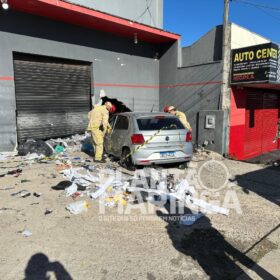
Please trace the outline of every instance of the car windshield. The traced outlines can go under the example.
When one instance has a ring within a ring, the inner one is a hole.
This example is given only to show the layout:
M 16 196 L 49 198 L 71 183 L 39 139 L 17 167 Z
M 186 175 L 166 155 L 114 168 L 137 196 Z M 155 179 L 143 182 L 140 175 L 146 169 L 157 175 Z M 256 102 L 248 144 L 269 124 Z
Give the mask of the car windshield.
M 161 129 L 165 130 L 169 130 L 184 129 L 184 127 L 180 121 L 180 120 L 176 118 L 172 118 L 161 116 L 157 117 L 145 118 L 137 119 L 137 125 L 138 123 L 139 130 L 161 130 Z

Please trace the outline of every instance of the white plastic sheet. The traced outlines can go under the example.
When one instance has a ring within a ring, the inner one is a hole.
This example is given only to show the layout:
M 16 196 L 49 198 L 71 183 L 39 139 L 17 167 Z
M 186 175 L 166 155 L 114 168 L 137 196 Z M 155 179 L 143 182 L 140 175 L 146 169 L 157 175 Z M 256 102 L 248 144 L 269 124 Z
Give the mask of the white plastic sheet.
M 229 210 L 225 208 L 215 205 L 209 203 L 201 199 L 194 198 L 193 195 L 196 192 L 194 187 L 189 185 L 187 181 L 188 180 L 182 180 L 175 188 L 175 192 L 171 193 L 166 190 L 165 187 L 166 186 L 164 182 L 160 182 L 158 189 L 149 189 L 133 187 L 129 187 L 126 189 L 130 192 L 141 192 L 152 193 L 160 196 L 161 195 L 166 195 L 168 199 L 173 201 L 175 200 L 180 201 L 184 201 L 185 205 L 190 207 L 193 206 L 197 206 L 204 210 L 208 212 L 214 212 L 219 213 L 225 215 L 229 215 Z
M 104 193 L 109 186 L 111 186 L 114 181 L 114 178 L 112 177 L 110 177 L 104 184 L 99 186 L 100 188 L 95 192 L 91 193 L 91 195 L 90 195 L 92 199 L 96 199 Z
M 29 160 L 41 159 L 45 157 L 43 154 L 40 154 L 40 155 L 36 153 L 34 153 L 26 155 L 26 159 Z
M 67 205 L 66 208 L 70 213 L 77 215 L 77 214 L 81 214 L 83 212 L 87 211 L 88 207 L 88 203 L 85 201 L 76 201 L 78 202 L 74 202 Z
M 72 169 L 67 169 L 63 171 L 63 177 L 73 182 L 78 185 L 85 187 L 90 186 L 92 182 L 93 183 L 99 182 L 99 177 L 95 176 L 93 176 L 87 169 L 87 173 L 86 174 L 82 174 L 77 171 L 80 171 L 85 169 L 83 168 L 70 168 Z
M 72 185 L 65 189 L 66 197 L 68 197 L 72 195 L 76 192 L 77 192 L 78 188 L 78 186 L 74 183 L 72 183 Z

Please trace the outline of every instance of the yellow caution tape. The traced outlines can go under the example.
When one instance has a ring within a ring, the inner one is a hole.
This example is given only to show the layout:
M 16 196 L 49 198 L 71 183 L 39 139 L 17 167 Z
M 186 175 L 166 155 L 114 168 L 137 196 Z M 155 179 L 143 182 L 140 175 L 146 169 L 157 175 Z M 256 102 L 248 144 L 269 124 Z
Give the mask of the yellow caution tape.
M 162 130 L 170 128 L 174 126 L 175 125 L 172 125 L 168 127 L 164 127 L 159 130 L 148 139 L 142 144 L 136 147 L 127 155 L 123 158 L 120 160 L 122 161 L 126 159 L 138 151 L 142 148 L 157 136 L 159 135 L 159 134 Z M 182 143 L 181 139 L 181 135 L 179 132 L 179 138 L 181 143 Z M 183 148 L 183 144 L 181 144 L 182 146 Z

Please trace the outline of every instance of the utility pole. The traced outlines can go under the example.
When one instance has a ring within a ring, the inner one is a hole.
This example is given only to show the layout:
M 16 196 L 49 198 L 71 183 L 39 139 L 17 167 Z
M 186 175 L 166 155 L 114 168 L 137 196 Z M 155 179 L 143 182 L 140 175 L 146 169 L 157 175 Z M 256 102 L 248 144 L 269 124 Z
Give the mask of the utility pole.
M 225 114 L 224 121 L 224 154 L 226 155 L 228 154 L 229 138 L 229 131 L 230 123 L 229 125 L 230 103 L 230 84 L 229 80 L 230 72 L 230 64 L 231 66 L 230 57 L 231 48 L 230 31 L 230 26 L 228 21 L 229 15 L 229 0 L 224 0 L 224 8 L 223 31 L 223 52 L 222 59 L 223 63 L 222 84 L 222 88 L 220 104 L 220 109 L 224 110 Z

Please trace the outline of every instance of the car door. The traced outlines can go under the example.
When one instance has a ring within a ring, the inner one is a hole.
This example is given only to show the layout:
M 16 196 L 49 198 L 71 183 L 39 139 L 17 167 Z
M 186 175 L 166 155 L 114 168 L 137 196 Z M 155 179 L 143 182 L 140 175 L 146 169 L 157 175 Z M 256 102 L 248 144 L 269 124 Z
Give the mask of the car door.
M 113 154 L 112 147 L 113 147 L 112 142 L 112 132 L 110 133 L 108 133 L 105 135 L 104 142 L 105 149 L 108 154 Z M 112 116 L 109 121 L 109 123 L 112 129 L 113 132 L 114 129 L 115 122 L 116 120 L 116 116 Z
M 127 136 L 128 138 L 129 120 L 127 116 L 119 115 L 118 115 L 116 120 L 115 123 L 113 131 L 111 135 L 112 148 L 112 152 L 115 156 L 120 157 L 122 153 L 122 149 L 126 140 Z

